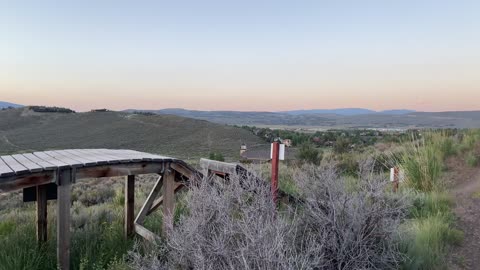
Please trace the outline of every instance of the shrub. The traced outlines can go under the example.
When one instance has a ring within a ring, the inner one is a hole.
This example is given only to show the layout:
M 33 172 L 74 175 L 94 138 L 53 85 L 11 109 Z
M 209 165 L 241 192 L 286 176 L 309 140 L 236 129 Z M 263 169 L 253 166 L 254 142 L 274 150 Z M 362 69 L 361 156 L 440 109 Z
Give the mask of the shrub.
M 323 153 L 314 146 L 313 144 L 309 143 L 303 143 L 299 149 L 297 156 L 299 160 L 305 163 L 309 163 L 318 165 L 321 161 L 323 156 Z
M 294 179 L 302 198 L 296 209 L 288 208 L 284 211 L 276 210 L 271 198 L 269 186 L 251 179 L 241 181 L 236 177 L 232 176 L 228 183 L 222 180 L 205 179 L 197 186 L 193 186 L 184 200 L 188 209 L 180 219 L 176 228 L 167 234 L 168 256 L 161 256 L 164 260 L 153 254 L 140 255 L 134 253 L 131 266 L 135 269 L 259 269 L 393 269 L 397 267 L 403 258 L 395 242 L 395 235 L 401 219 L 407 214 L 405 200 L 400 194 L 392 195 L 385 192 L 386 181 L 380 176 L 371 174 L 371 167 L 362 168 L 358 181 L 347 184 L 348 180 L 338 175 L 332 166 L 319 168 L 309 165 L 296 170 Z
M 222 161 L 222 162 L 226 160 L 225 159 L 223 155 L 224 154 L 211 152 L 209 155 L 209 159 L 211 160 Z
M 476 167 L 479 163 L 479 157 L 472 151 L 470 151 L 466 156 L 466 163 L 471 167 Z
M 340 137 L 338 137 L 335 142 L 334 147 L 333 149 L 335 153 L 340 154 L 348 152 L 350 144 L 350 140 L 346 138 Z
M 371 173 L 373 169 L 371 161 L 361 165 L 358 180 L 353 182 L 348 178 L 340 177 L 333 168 L 319 168 L 312 167 L 300 170 L 296 177 L 305 199 L 304 214 L 300 219 L 299 225 L 300 231 L 307 232 L 308 237 L 313 238 L 313 242 L 323 246 L 325 267 L 320 269 L 393 269 L 401 262 L 402 257 L 395 242 L 396 231 L 401 221 L 407 212 L 408 201 L 402 196 L 385 193 L 387 183 L 381 176 Z

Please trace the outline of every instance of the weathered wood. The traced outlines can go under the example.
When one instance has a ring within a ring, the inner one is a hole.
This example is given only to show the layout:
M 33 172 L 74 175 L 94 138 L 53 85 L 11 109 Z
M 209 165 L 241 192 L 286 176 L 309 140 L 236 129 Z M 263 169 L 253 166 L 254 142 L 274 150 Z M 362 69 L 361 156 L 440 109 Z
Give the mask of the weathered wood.
M 95 164 L 95 165 L 99 165 L 108 164 L 108 161 L 101 157 L 97 155 L 93 155 L 92 153 L 86 153 L 82 152 L 77 149 L 70 149 L 66 150 L 63 150 L 63 151 L 81 159 Z M 89 166 L 87 162 L 85 166 Z
M 33 162 L 24 156 L 19 154 L 15 155 L 10 156 L 13 158 L 19 163 L 25 167 L 31 172 L 33 173 L 36 172 L 40 172 L 44 170 L 45 169 L 41 166 Z
M 128 176 L 126 181 L 125 224 L 125 232 L 127 236 L 135 232 L 150 240 L 159 239 L 156 235 L 146 229 L 142 225 L 146 215 L 155 210 L 160 204 L 164 205 L 163 209 L 165 217 L 164 231 L 171 226 L 171 216 L 174 212 L 174 193 L 190 181 L 201 178 L 201 174 L 182 161 L 167 157 L 130 150 L 86 149 L 71 149 L 67 150 L 57 150 L 0 157 L 0 191 L 5 192 L 26 188 L 28 192 L 32 191 L 28 198 L 37 198 L 37 239 L 41 242 L 47 239 L 47 218 L 46 207 L 49 194 L 47 187 L 49 183 L 55 185 L 57 201 L 57 256 L 59 269 L 70 269 L 70 222 L 71 186 L 75 179 L 95 178 L 119 176 Z M 162 190 L 163 178 L 160 176 L 141 210 L 133 222 L 134 212 L 134 180 L 133 175 L 165 172 L 169 183 L 164 189 L 163 197 L 157 199 Z M 175 176 L 183 182 L 176 182 Z
M 11 169 L 11 170 L 15 172 L 15 174 L 19 174 L 27 172 L 29 172 L 29 170 L 24 166 L 17 161 L 11 156 L 1 156 L 0 159 L 2 159 Z
M 45 171 L 45 172 L 25 174 L 24 175 L 3 177 L 3 175 L 0 179 L 0 191 L 7 192 L 35 186 L 40 185 L 47 184 L 53 182 L 55 182 L 56 178 L 54 171 Z
M 43 152 L 34 152 L 33 155 L 40 159 L 44 160 L 44 161 L 54 165 L 58 168 L 62 168 L 69 167 L 71 166 L 67 163 L 61 161 Z
M 195 173 L 191 170 L 180 164 L 176 163 L 171 163 L 171 168 L 183 175 L 192 180 L 196 177 Z
M 162 195 L 154 201 L 150 209 L 147 213 L 147 216 L 154 212 L 157 209 L 162 205 L 163 201 L 163 195 Z M 184 184 L 180 182 L 175 182 L 175 192 L 176 192 L 183 187 L 184 187 Z
M 146 200 L 137 216 L 134 223 L 138 224 L 143 225 L 143 223 L 148 211 L 156 198 L 160 192 L 163 184 L 163 176 L 164 175 L 160 176 L 159 177 L 155 184 Z
M 70 156 L 65 155 L 58 151 L 45 151 L 44 153 L 52 157 L 53 158 L 58 160 L 64 163 L 68 164 L 69 167 L 80 167 L 84 166 L 84 164 Z
M 158 173 L 165 166 L 161 163 L 155 163 L 142 162 L 138 163 L 126 163 L 107 165 L 91 167 L 83 167 L 77 169 L 77 179 L 96 178 L 108 177 L 123 176 L 132 175 L 147 174 Z
M 237 170 L 238 165 L 230 163 L 223 162 L 206 159 L 202 158 L 200 161 L 200 165 L 201 167 L 204 171 L 207 174 L 208 170 L 226 173 L 229 174 L 235 174 Z
M 92 159 L 89 157 L 82 155 L 83 154 L 79 152 L 75 152 L 74 150 L 59 150 L 53 152 L 58 153 L 64 156 L 67 156 L 73 159 L 82 163 L 84 167 L 85 166 L 89 166 L 96 165 L 97 163 L 97 161 Z
M 0 176 L 10 176 L 15 174 L 15 173 L 0 157 Z
M 47 241 L 47 186 L 45 185 L 41 185 L 36 187 L 36 197 L 37 201 L 36 205 L 37 209 L 36 208 L 37 215 L 36 220 L 37 218 L 37 226 L 36 230 L 37 240 L 39 244 L 43 243 Z
M 26 158 L 42 167 L 45 170 L 50 170 L 55 169 L 58 167 L 38 157 L 31 153 L 26 153 L 28 154 L 22 154 L 22 156 L 26 157 Z
M 74 182 L 71 168 L 59 171 L 58 199 L 57 204 L 57 259 L 58 265 L 57 267 L 61 270 L 68 270 L 70 267 L 70 226 L 71 188 L 71 183 Z
M 163 202 L 163 233 L 165 234 L 173 228 L 173 219 L 174 211 L 175 203 L 174 205 L 175 199 L 174 195 L 175 189 L 175 173 L 172 169 L 165 170 L 164 177 Z
M 135 194 L 135 176 L 133 175 L 129 175 L 126 177 L 125 184 L 125 225 L 124 223 L 125 229 L 124 228 L 125 237 L 127 238 L 133 235 L 134 231 L 134 223 L 135 219 L 134 210 L 135 204 L 134 206 Z
M 135 224 L 135 232 L 141 236 L 148 241 L 152 242 L 153 243 L 157 243 L 161 241 L 161 238 L 154 233 L 150 231 L 143 226 L 139 224 Z

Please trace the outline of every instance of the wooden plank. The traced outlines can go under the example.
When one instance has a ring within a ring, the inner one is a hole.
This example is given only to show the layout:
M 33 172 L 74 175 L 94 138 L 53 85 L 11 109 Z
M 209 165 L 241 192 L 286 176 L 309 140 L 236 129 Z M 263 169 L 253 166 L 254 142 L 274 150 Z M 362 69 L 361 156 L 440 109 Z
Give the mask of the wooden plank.
M 174 195 L 175 191 L 175 172 L 172 170 L 167 170 L 164 174 L 164 178 L 163 201 L 163 233 L 165 234 L 173 228 L 173 220 L 174 210 L 175 204 L 174 206 L 175 199 Z
M 104 159 L 109 163 L 129 163 L 130 161 L 130 159 L 113 155 L 109 154 L 105 152 L 101 151 L 103 149 L 75 149 L 82 152 L 87 153 L 94 155 L 95 155 Z
M 227 173 L 230 174 L 234 174 L 236 173 L 237 165 L 235 164 L 217 161 L 202 158 L 200 161 L 200 164 L 203 170 L 207 171 L 209 170 Z
M 190 179 L 191 181 L 194 177 L 194 173 L 183 166 L 179 164 L 173 163 L 171 163 L 171 168 L 183 175 Z
M 76 152 L 72 150 L 57 150 L 59 151 L 54 151 L 61 154 L 65 156 L 67 156 L 80 162 L 83 163 L 84 166 L 90 166 L 99 164 L 97 162 L 97 161 L 87 156 L 86 156 L 79 152 Z
M 66 169 L 59 172 L 58 198 L 57 203 L 57 258 L 58 268 L 62 270 L 68 270 L 70 267 L 70 226 L 71 188 L 71 183 L 74 181 L 71 169 Z
M 157 209 L 162 205 L 163 201 L 163 195 L 162 195 L 154 201 L 150 209 L 147 213 L 147 216 L 154 212 Z M 185 186 L 183 183 L 179 182 L 175 182 L 175 192 L 176 192 Z
M 134 212 L 135 204 L 135 175 L 128 175 L 125 180 L 125 216 L 124 214 L 125 218 L 124 224 L 125 228 L 124 230 L 125 238 L 127 238 L 133 235 L 134 231 L 134 227 L 135 217 Z
M 28 154 L 21 154 L 25 157 L 31 161 L 37 164 L 42 167 L 43 167 L 44 170 L 49 170 L 56 169 L 57 167 L 57 166 L 46 161 L 38 157 L 31 153 L 26 153 Z
M 149 161 L 147 160 L 158 161 L 163 161 L 168 160 L 170 161 L 174 160 L 174 159 L 170 157 L 152 154 L 151 153 L 141 152 L 133 150 L 121 150 L 123 151 L 130 154 L 138 156 L 144 160 Z
M 55 182 L 56 178 L 54 171 L 42 171 L 44 172 L 26 174 L 20 175 L 16 175 L 5 177 L 0 178 L 0 191 L 7 192 L 21 189 L 50 183 Z
M 44 170 L 45 169 L 41 166 L 33 162 L 24 156 L 23 155 L 15 154 L 17 155 L 12 155 L 12 156 L 17 162 L 21 164 L 25 167 L 31 172 L 39 172 Z
M 146 174 L 159 173 L 164 165 L 160 163 L 139 162 L 141 163 L 124 163 L 108 165 L 99 166 L 91 167 L 83 167 L 77 169 L 77 179 L 95 178 L 110 177 L 120 176 L 135 175 Z
M 15 173 L 0 157 L 0 176 L 7 176 L 14 175 Z
M 24 166 L 17 161 L 11 156 L 1 156 L 0 159 L 2 159 L 8 166 L 11 170 L 15 172 L 15 174 L 19 174 L 27 172 L 29 172 L 29 170 Z
M 69 156 L 67 156 L 62 153 L 58 151 L 45 151 L 44 153 L 51 156 L 51 157 L 61 161 L 68 164 L 72 167 L 83 167 L 84 165 L 82 162 Z
M 137 155 L 132 154 L 123 150 L 116 150 L 102 149 L 98 149 L 99 152 L 105 154 L 123 159 L 129 160 L 131 162 L 137 162 L 142 161 L 142 158 L 141 158 Z
M 155 184 L 146 200 L 137 216 L 134 223 L 142 225 L 149 209 L 150 209 L 152 204 L 160 192 L 163 184 L 163 176 L 164 175 L 160 176 L 159 177 Z
M 112 164 L 116 164 L 121 162 L 115 157 L 102 154 L 96 152 L 96 149 L 74 149 L 74 151 L 81 153 L 85 156 L 86 156 L 97 161 L 97 163 Z
M 37 242 L 40 244 L 45 243 L 47 240 L 47 186 L 45 185 L 40 185 L 36 187 L 36 195 L 37 201 L 36 205 L 37 219 L 37 228 L 36 232 L 37 238 Z
M 111 158 L 98 155 L 91 152 L 86 151 L 82 151 L 82 149 L 71 149 L 67 150 L 64 150 L 78 156 L 80 156 L 90 160 L 96 163 L 96 165 L 100 165 L 109 164 L 109 161 Z M 112 162 L 112 164 L 118 162 L 114 161 L 116 162 Z
M 159 243 L 161 240 L 161 238 L 141 225 L 139 224 L 135 224 L 135 232 L 141 236 L 148 241 L 154 243 Z
M 70 165 L 69 164 L 52 157 L 52 156 L 45 154 L 47 153 L 41 152 L 34 152 L 33 155 L 34 155 L 40 159 L 44 160 L 44 161 L 54 165 L 58 167 L 56 168 L 61 168 L 70 167 Z

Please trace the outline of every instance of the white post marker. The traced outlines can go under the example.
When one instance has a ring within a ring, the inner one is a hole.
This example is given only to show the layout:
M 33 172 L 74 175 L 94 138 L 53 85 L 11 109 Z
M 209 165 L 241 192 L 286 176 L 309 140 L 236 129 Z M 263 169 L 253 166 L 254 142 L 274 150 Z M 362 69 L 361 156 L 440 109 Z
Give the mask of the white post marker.
M 279 147 L 279 160 L 285 160 L 285 144 L 280 144 Z M 271 145 L 271 149 L 270 158 L 273 159 L 273 142 Z

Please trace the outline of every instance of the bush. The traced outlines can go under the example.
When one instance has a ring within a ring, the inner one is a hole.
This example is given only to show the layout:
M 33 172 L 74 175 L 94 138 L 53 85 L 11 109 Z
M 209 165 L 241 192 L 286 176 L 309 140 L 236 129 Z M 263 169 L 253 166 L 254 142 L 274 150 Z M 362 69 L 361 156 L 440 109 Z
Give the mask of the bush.
M 338 137 L 334 145 L 334 147 L 333 149 L 335 153 L 340 154 L 348 152 L 350 144 L 350 140 L 346 139 L 348 138 Z
M 479 163 L 479 158 L 473 151 L 469 151 L 466 157 L 466 163 L 471 167 L 476 167 Z
M 395 242 L 396 232 L 401 221 L 407 213 L 408 201 L 400 195 L 393 195 L 385 192 L 387 183 L 381 176 L 371 173 L 373 169 L 371 162 L 361 165 L 357 180 L 352 182 L 349 178 L 340 177 L 333 168 L 303 168 L 296 177 L 305 199 L 304 214 L 300 219 L 299 225 L 300 231 L 307 232 L 307 237 L 311 237 L 314 243 L 323 246 L 325 267 L 320 269 L 389 269 L 396 268 L 401 261 L 402 257 Z
M 305 163 L 309 163 L 318 165 L 321 161 L 323 156 L 323 153 L 319 150 L 312 144 L 310 143 L 303 143 L 299 149 L 297 156 L 297 158 L 301 161 Z
M 385 187 L 388 183 L 380 176 L 371 174 L 372 169 L 368 167 L 362 168 L 358 181 L 352 182 L 338 175 L 332 166 L 319 168 L 309 165 L 296 170 L 294 179 L 302 198 L 295 209 L 288 208 L 283 211 L 276 210 L 275 205 L 272 201 L 269 186 L 251 179 L 241 181 L 236 177 L 232 176 L 228 183 L 222 180 L 205 179 L 197 186 L 193 186 L 185 199 L 188 210 L 180 219 L 176 229 L 167 233 L 168 254 L 162 262 L 157 255 L 148 254 L 143 257 L 134 253 L 131 265 L 133 269 L 308 269 L 394 269 L 401 263 L 402 256 L 395 242 L 396 234 L 400 221 L 407 213 L 407 205 L 403 197 L 387 193 Z
M 211 152 L 209 155 L 209 159 L 211 160 L 222 161 L 222 162 L 226 160 L 225 159 L 223 155 L 224 154 Z

